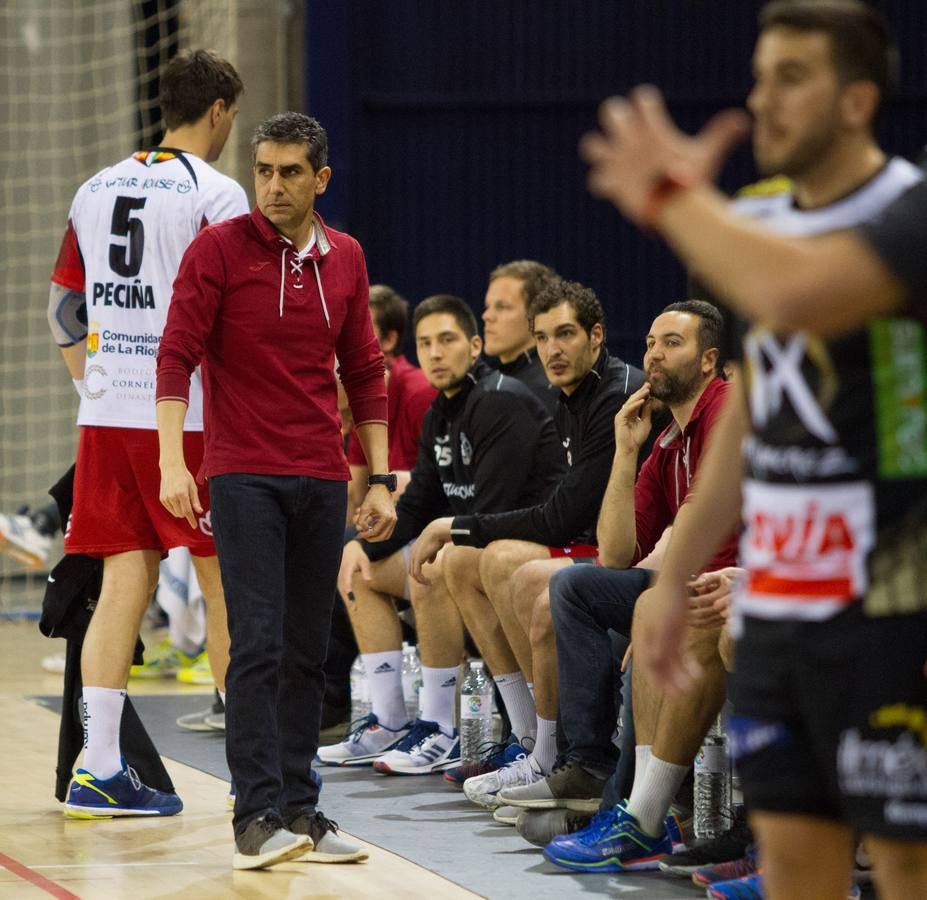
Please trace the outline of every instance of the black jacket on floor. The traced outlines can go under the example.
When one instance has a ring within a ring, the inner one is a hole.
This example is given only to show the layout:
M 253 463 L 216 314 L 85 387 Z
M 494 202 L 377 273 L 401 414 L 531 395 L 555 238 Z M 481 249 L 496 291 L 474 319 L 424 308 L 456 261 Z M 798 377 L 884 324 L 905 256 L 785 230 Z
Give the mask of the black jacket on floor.
M 45 594 L 39 627 L 44 636 L 65 638 L 67 643 L 56 774 L 55 797 L 63 802 L 66 798 L 74 764 L 83 746 L 83 730 L 81 704 L 82 683 L 80 662 L 83 642 L 101 586 L 103 562 L 87 555 L 72 554 L 64 556 L 51 572 Z M 174 787 L 156 749 L 130 700 L 126 697 L 120 728 L 120 740 L 122 755 L 144 784 L 161 791 L 174 792 Z M 49 492 L 58 503 L 62 522 L 67 522 L 73 498 L 74 465 Z M 144 646 L 139 639 L 135 649 L 135 663 L 141 663 Z

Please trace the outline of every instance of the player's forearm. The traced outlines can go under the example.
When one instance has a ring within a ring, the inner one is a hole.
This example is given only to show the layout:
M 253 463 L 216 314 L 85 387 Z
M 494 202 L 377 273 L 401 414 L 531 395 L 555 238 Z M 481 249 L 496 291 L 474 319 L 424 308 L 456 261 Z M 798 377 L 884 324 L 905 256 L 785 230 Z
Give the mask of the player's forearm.
M 70 375 L 76 381 L 81 381 L 84 377 L 84 372 L 86 356 L 86 349 L 87 343 L 86 338 L 79 342 L 69 346 L 60 346 L 59 348 Z
M 741 447 L 748 430 L 748 420 L 739 372 L 725 402 L 725 406 L 712 430 L 700 462 L 694 494 L 679 510 L 674 520 L 671 537 L 660 570 L 660 581 L 683 585 L 694 573 L 701 572 L 717 550 L 736 528 L 740 514 L 743 467 Z
M 158 402 L 156 406 L 157 425 L 160 451 L 159 464 L 162 470 L 167 467 L 179 464 L 184 464 L 183 439 L 184 422 L 187 410 L 187 404 L 181 400 L 171 399 L 166 399 Z
M 368 469 L 371 474 L 384 474 L 388 472 L 388 437 L 387 426 L 381 422 L 367 422 L 356 427 L 356 434 L 363 450 L 368 463 Z
M 766 322 L 774 328 L 785 330 L 808 329 L 822 334 L 848 330 L 869 316 L 894 309 L 901 301 L 902 289 L 874 253 L 859 239 L 846 233 L 799 239 L 779 237 L 732 214 L 723 195 L 713 188 L 701 187 L 677 193 L 663 208 L 658 223 L 659 230 L 676 251 L 708 286 L 749 318 Z
M 636 550 L 636 530 L 634 485 L 636 472 L 636 456 L 617 450 L 599 514 L 596 532 L 600 559 L 603 565 L 612 568 L 624 568 L 630 565 Z

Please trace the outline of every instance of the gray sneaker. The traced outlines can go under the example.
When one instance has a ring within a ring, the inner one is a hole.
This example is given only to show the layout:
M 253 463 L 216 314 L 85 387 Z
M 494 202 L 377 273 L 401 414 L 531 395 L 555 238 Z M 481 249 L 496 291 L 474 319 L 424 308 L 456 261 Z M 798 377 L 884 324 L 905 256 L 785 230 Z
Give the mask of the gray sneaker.
M 587 826 L 593 815 L 565 809 L 541 810 L 522 809 L 515 826 L 517 832 L 527 841 L 535 846 L 544 847 L 557 836 L 578 831 Z
M 233 869 L 240 870 L 264 868 L 302 856 L 308 850 L 312 849 L 312 838 L 305 834 L 295 834 L 287 829 L 281 819 L 272 813 L 251 821 L 243 832 L 235 837 L 236 851 L 233 857 Z
M 524 810 L 510 806 L 500 806 L 493 811 L 492 817 L 495 822 L 506 825 L 514 826 L 519 815 Z
M 181 716 L 176 719 L 176 725 L 182 729 L 194 731 L 202 731 L 209 732 L 216 730 L 206 721 L 211 717 L 222 714 L 222 719 L 223 728 L 224 730 L 224 706 L 220 698 L 216 694 L 213 704 L 208 708 L 192 713 Z
M 225 731 L 225 714 L 224 710 L 222 712 L 212 713 L 204 717 L 204 722 L 209 730 Z
M 498 802 L 514 807 L 533 809 L 553 809 L 562 808 L 580 812 L 595 812 L 599 808 L 606 780 L 589 773 L 577 762 L 571 760 L 553 769 L 549 775 L 534 783 L 504 788 L 497 794 Z
M 288 827 L 297 834 L 310 836 L 312 844 L 308 849 L 312 852 L 305 853 L 297 860 L 301 862 L 330 863 L 339 863 L 356 862 L 366 860 L 369 855 L 365 848 L 338 835 L 338 824 L 326 818 L 319 810 L 313 814 L 304 813 L 290 822 Z

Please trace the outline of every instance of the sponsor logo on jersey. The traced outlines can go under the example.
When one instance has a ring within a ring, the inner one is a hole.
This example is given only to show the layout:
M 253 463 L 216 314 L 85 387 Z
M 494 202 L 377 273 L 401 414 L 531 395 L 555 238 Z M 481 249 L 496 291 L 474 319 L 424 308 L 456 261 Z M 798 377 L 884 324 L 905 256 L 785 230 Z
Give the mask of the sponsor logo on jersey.
M 87 358 L 93 358 L 99 352 L 100 340 L 99 323 L 96 321 L 92 321 L 89 326 L 87 342 Z
M 93 282 L 91 296 L 91 305 L 114 306 L 123 309 L 156 309 L 153 288 L 149 285 L 144 285 L 137 279 L 130 284 L 115 282 Z
M 105 329 L 97 333 L 96 348 L 93 355 L 97 353 L 108 354 L 118 354 L 124 356 L 156 357 L 161 339 L 159 335 L 148 332 L 134 333 L 117 332 L 109 329 Z
M 766 329 L 753 329 L 744 339 L 744 347 L 748 379 L 751 415 L 757 429 L 764 429 L 781 411 L 784 403 L 787 399 L 792 410 L 809 433 L 827 444 L 837 444 L 838 435 L 826 414 L 837 395 L 839 382 L 825 343 L 816 337 L 802 333 L 792 335 L 781 342 Z M 813 390 L 804 370 L 806 361 L 814 372 L 817 391 Z
M 444 483 L 442 484 L 446 497 L 452 497 L 460 499 L 472 499 L 475 495 L 475 485 L 471 484 L 466 485 L 450 483 Z
M 106 369 L 97 363 L 86 367 L 84 374 L 84 396 L 90 400 L 97 400 L 103 397 L 107 393 L 107 388 L 100 385 L 108 382 L 108 374 Z
M 837 763 L 841 789 L 848 794 L 912 800 L 927 800 L 927 747 L 910 731 L 886 737 L 868 735 L 864 737 L 860 729 L 852 728 L 842 733 L 839 745 Z

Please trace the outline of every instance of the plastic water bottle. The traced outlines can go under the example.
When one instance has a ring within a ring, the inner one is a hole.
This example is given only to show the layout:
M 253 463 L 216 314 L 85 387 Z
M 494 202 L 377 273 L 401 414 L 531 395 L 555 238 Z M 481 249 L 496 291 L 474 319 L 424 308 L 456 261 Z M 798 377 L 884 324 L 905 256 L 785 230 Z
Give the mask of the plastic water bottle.
M 350 675 L 351 721 L 356 721 L 365 717 L 371 712 L 371 705 L 369 691 L 369 681 L 367 677 L 362 656 L 358 654 L 351 668 Z
M 729 831 L 732 823 L 732 794 L 731 771 L 726 738 L 720 716 L 709 730 L 703 744 L 695 758 L 694 771 L 694 830 L 697 838 L 715 838 Z
M 411 721 L 419 717 L 420 709 L 420 693 L 422 685 L 422 668 L 416 647 L 403 641 L 401 671 L 402 688 L 408 721 Z
M 485 671 L 483 661 L 478 659 L 470 662 L 469 668 L 461 684 L 460 693 L 460 721 L 461 763 L 476 762 L 480 757 L 480 748 L 492 739 L 492 707 L 493 693 L 492 684 Z

